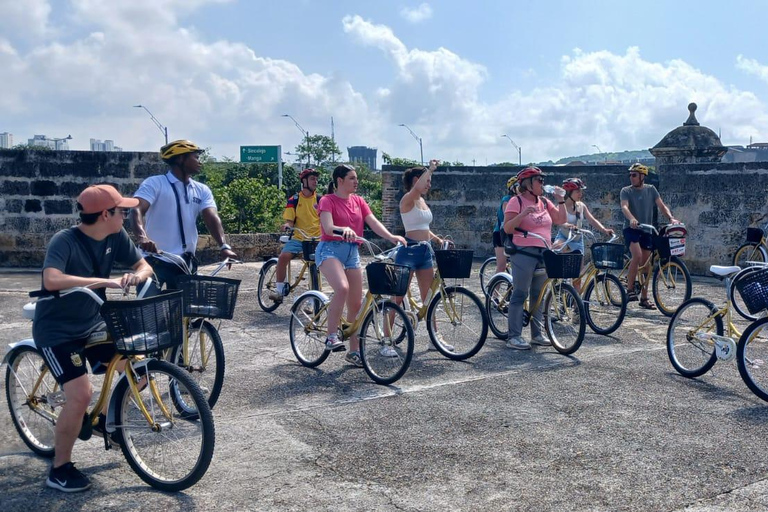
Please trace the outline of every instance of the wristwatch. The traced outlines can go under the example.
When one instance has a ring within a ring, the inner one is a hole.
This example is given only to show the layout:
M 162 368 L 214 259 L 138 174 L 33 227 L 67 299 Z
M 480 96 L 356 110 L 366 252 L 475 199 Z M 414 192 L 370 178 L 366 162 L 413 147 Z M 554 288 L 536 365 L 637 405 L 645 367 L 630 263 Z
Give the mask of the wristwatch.
M 225 243 L 224 243 L 220 245 L 220 250 L 231 250 L 231 246 L 229 244 Z

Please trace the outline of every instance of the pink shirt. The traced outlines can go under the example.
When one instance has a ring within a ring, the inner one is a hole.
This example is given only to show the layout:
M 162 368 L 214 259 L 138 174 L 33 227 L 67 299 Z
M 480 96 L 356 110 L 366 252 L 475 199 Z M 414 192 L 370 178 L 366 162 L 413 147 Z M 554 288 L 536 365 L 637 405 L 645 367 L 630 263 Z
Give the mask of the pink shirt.
M 520 196 L 510 198 L 506 206 L 505 213 L 511 213 L 516 217 L 521 211 L 521 203 L 522 201 L 522 210 L 529 206 L 535 206 L 537 210 L 523 218 L 518 228 L 537 234 L 551 241 L 552 220 L 549 211 L 558 211 L 554 204 L 546 198 L 539 198 L 538 204 L 521 196 Z M 524 238 L 522 233 L 515 231 L 513 234 L 513 240 L 516 245 L 523 247 L 547 247 L 541 240 L 531 237 Z M 521 201 L 516 198 L 520 197 Z
M 319 201 L 317 208 L 319 214 L 326 211 L 331 213 L 334 225 L 338 227 L 351 227 L 358 236 L 363 236 L 364 223 L 364 219 L 372 213 L 368 205 L 362 197 L 352 194 L 346 200 L 338 197 L 334 194 L 325 194 Z M 325 233 L 321 222 L 321 241 L 341 241 L 344 239 L 337 235 L 329 234 Z

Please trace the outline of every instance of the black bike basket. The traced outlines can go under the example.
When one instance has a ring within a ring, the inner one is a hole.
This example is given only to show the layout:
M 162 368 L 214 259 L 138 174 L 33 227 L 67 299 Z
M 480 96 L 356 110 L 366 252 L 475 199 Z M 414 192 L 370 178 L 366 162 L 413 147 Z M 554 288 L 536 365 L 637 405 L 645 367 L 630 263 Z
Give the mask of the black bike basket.
M 106 301 L 101 307 L 100 311 L 118 352 L 125 355 L 150 354 L 181 344 L 183 340 L 182 311 L 182 292 L 172 291 L 150 298 L 119 301 Z
M 303 259 L 306 261 L 315 261 L 315 253 L 318 242 L 317 240 L 303 240 L 302 243 Z
M 751 243 L 757 244 L 761 242 L 763 238 L 764 234 L 764 230 L 759 228 L 747 228 L 746 242 Z
M 209 276 L 191 275 L 177 277 L 177 285 L 183 294 L 184 317 L 196 317 L 228 319 L 233 318 L 240 280 Z
M 625 246 L 621 244 L 605 243 L 596 243 L 591 246 L 591 255 L 594 266 L 598 269 L 622 269 L 624 265 Z
M 659 255 L 660 259 L 665 260 L 669 260 L 671 256 L 669 238 L 662 236 L 654 235 L 653 238 L 654 247 L 655 247 Z
M 768 268 L 749 273 L 736 282 L 736 286 L 746 306 L 751 314 L 756 314 L 764 309 L 768 308 Z
M 457 250 L 441 250 L 435 251 L 435 257 L 441 278 L 446 279 L 464 279 L 470 277 L 473 257 L 473 250 Z
M 410 268 L 406 266 L 382 262 L 372 262 L 366 266 L 366 272 L 370 294 L 377 295 L 384 295 L 403 296 L 407 293 L 409 282 L 410 272 Z
M 556 253 L 550 250 L 544 250 L 543 255 L 544 262 L 548 278 L 578 278 L 580 274 L 582 258 L 582 254 L 578 252 L 564 254 L 560 253 Z

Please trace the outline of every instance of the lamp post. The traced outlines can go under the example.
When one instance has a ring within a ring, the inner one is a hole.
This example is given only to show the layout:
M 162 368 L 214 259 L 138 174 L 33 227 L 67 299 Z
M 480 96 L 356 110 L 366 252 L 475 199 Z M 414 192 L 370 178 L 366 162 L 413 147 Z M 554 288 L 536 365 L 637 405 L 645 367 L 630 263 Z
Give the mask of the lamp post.
M 422 139 L 411 130 L 407 125 L 403 124 L 399 124 L 399 126 L 404 127 L 408 130 L 411 135 L 418 141 L 420 149 L 421 164 L 423 167 L 424 163 L 423 150 Z
M 594 144 L 591 146 L 597 149 L 599 154 L 603 154 L 603 152 L 601 150 L 597 145 Z M 604 162 L 607 162 L 607 155 L 603 155 L 604 157 Z
M 309 132 L 303 129 L 303 128 L 290 114 L 284 114 L 280 117 L 286 117 L 292 120 L 297 128 L 298 128 L 304 137 L 307 151 L 307 168 L 311 168 L 311 155 L 309 141 Z
M 168 143 L 168 133 L 167 126 L 162 125 L 149 110 L 146 106 L 140 105 L 134 105 L 134 108 L 142 108 L 148 113 L 150 117 L 153 122 L 164 135 L 165 139 L 165 145 L 169 144 Z
M 522 166 L 521 149 L 508 135 L 504 134 L 500 136 L 503 138 L 507 138 L 516 149 L 517 149 L 519 158 L 519 165 Z

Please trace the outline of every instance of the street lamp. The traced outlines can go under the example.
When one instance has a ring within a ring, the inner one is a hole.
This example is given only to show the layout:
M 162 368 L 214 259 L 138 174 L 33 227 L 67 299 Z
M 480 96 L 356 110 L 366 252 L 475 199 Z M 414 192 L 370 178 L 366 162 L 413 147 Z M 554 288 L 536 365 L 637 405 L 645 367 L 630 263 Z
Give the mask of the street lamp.
M 303 129 L 303 128 L 290 114 L 284 114 L 280 117 L 286 117 L 291 119 L 303 135 L 305 139 L 306 148 L 307 152 L 307 168 L 311 167 L 310 163 L 311 161 L 310 159 L 311 157 L 309 139 L 309 132 Z
M 512 145 L 517 149 L 519 158 L 519 165 L 522 166 L 521 149 L 508 135 L 504 134 L 500 137 L 509 139 Z
M 168 143 L 168 133 L 167 126 L 162 125 L 149 110 L 146 106 L 140 105 L 134 105 L 134 108 L 143 108 L 149 115 L 151 119 L 158 128 L 165 136 L 165 145 L 169 144 Z
M 591 146 L 597 149 L 599 154 L 603 154 L 603 152 L 601 150 L 597 145 L 594 144 Z M 604 157 L 604 162 L 607 162 L 607 155 L 603 155 Z
M 422 167 L 424 165 L 423 150 L 422 139 L 413 132 L 407 125 L 403 124 L 399 124 L 399 126 L 404 127 L 408 130 L 413 137 L 418 141 L 420 148 L 421 163 Z

